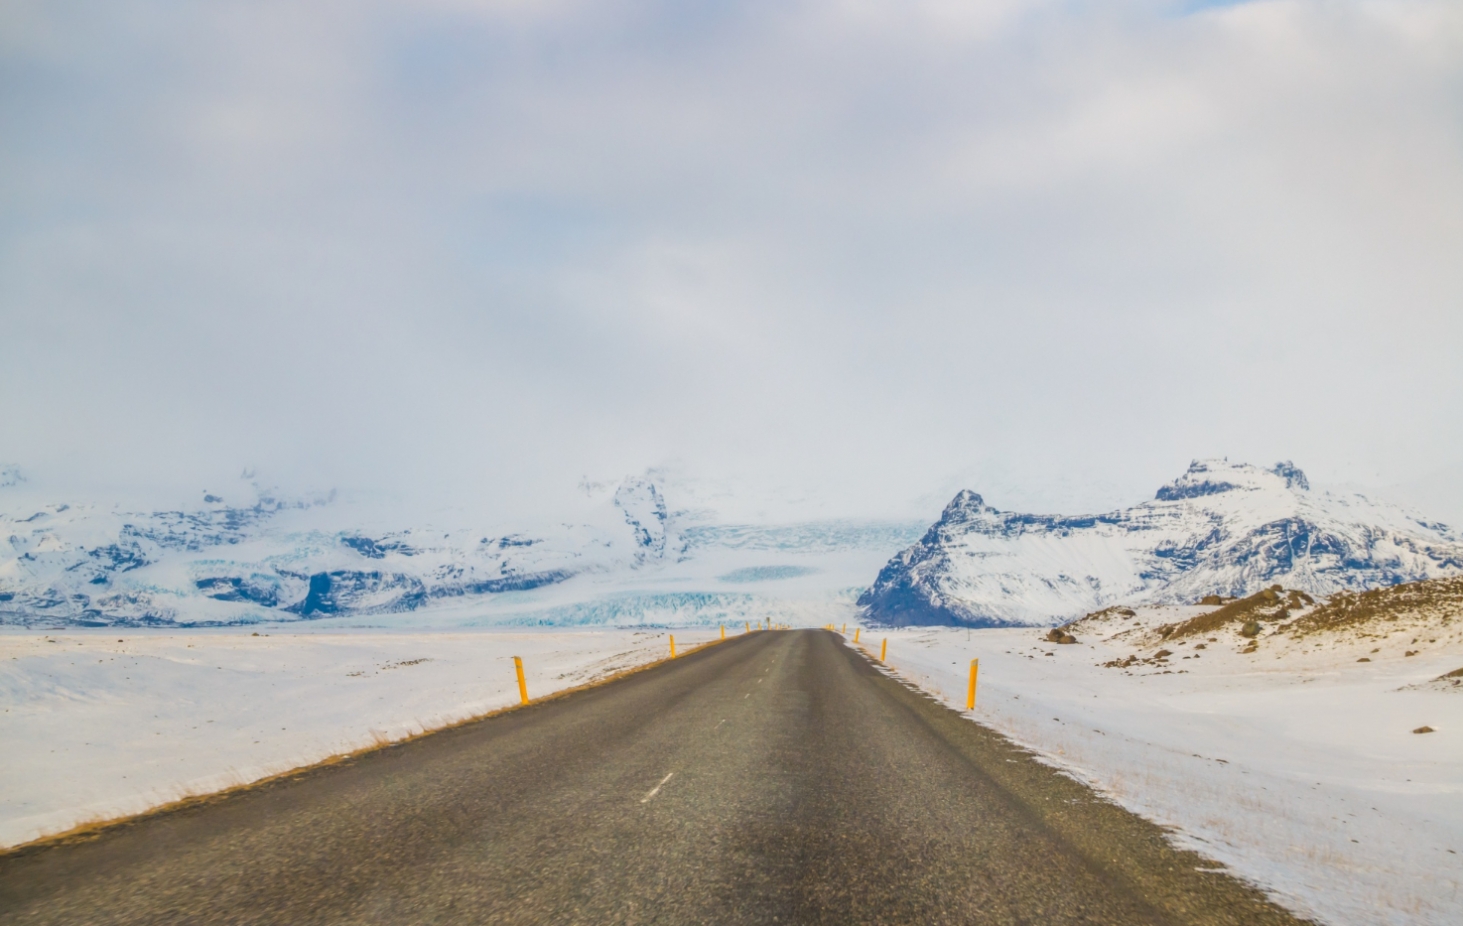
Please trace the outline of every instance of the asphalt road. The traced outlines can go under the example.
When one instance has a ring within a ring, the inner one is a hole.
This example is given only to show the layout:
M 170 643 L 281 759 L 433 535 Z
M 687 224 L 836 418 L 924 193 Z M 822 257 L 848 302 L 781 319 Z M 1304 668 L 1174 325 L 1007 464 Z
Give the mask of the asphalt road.
M 114 827 L 91 839 L 0 856 L 0 924 L 595 924 L 604 923 L 1063 924 L 1275 924 L 1298 922 L 1198 856 L 1169 847 L 1160 830 L 1050 770 L 1001 738 L 883 675 L 832 633 L 773 630 L 735 639 L 612 683 L 203 804 Z

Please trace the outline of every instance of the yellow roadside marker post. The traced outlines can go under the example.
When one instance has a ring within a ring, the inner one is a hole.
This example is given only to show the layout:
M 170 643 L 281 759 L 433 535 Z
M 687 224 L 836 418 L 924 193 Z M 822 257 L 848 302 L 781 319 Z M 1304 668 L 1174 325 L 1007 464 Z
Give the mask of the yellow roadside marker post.
M 750 633 L 750 622 L 744 622 L 745 626 L 745 633 Z
M 725 631 L 725 627 L 723 623 L 720 628 L 720 636 L 721 640 L 725 640 L 726 635 Z
M 973 710 L 975 705 L 976 699 L 978 668 L 978 659 L 971 659 L 970 676 L 967 701 L 967 710 Z
M 885 663 L 887 654 L 887 637 L 882 642 L 881 648 L 881 652 L 880 661 Z
M 515 667 L 518 687 L 522 704 L 527 705 L 530 700 L 527 691 L 523 665 L 521 658 L 517 656 L 512 657 Z
M 861 628 L 856 628 L 855 634 L 853 640 L 853 642 L 857 644 L 859 641 L 859 635 L 861 631 Z
M 669 636 L 670 658 L 674 659 L 676 656 L 674 638 L 673 634 Z
M 840 632 L 844 635 L 846 635 L 846 623 L 842 623 L 842 628 Z

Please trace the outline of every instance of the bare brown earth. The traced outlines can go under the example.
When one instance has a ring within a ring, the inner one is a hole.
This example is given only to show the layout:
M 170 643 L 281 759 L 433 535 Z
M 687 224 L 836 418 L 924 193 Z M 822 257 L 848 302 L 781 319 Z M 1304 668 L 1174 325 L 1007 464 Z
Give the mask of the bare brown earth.
M 1195 642 L 1192 652 L 1213 645 L 1238 644 L 1241 654 L 1253 654 L 1264 650 L 1285 652 L 1320 646 L 1339 651 L 1360 649 L 1356 662 L 1369 663 L 1375 655 L 1411 657 L 1463 640 L 1463 577 L 1421 581 L 1360 592 L 1342 592 L 1318 603 L 1306 593 L 1275 585 L 1243 598 L 1221 601 L 1212 595 L 1199 604 L 1213 608 L 1178 621 L 1162 622 L 1163 608 L 1109 607 L 1065 624 L 1060 630 L 1077 635 L 1093 635 L 1134 647 L 1131 655 L 1104 663 L 1108 667 L 1165 666 L 1172 646 Z M 1424 685 L 1431 688 L 1463 689 L 1463 680 L 1451 673 Z
M 1280 623 L 1288 620 L 1290 612 L 1313 605 L 1315 600 L 1305 593 L 1295 590 L 1286 590 L 1276 585 L 1249 596 L 1224 604 L 1212 611 L 1180 623 L 1158 628 L 1159 634 L 1166 639 L 1171 638 L 1175 640 L 1214 633 L 1229 626 L 1243 627 L 1252 622 L 1266 621 Z
M 1360 630 L 1397 621 L 1409 617 L 1431 618 L 1440 628 L 1463 620 L 1463 576 L 1404 584 L 1357 593 L 1341 592 L 1328 599 L 1318 607 L 1299 617 L 1289 629 L 1295 636 L 1344 630 Z

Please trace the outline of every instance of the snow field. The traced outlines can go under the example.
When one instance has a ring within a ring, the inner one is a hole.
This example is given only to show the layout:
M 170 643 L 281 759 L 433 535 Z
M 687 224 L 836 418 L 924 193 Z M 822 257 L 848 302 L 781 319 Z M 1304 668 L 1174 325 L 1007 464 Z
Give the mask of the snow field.
M 1113 799 L 1172 830 L 1175 841 L 1204 853 L 1301 913 L 1332 923 L 1439 924 L 1463 921 L 1463 690 L 1422 684 L 1463 665 L 1463 639 L 1442 634 L 1416 657 L 1410 628 L 1389 640 L 1262 637 L 1258 654 L 1241 655 L 1237 637 L 1222 636 L 1193 659 L 1193 639 L 1164 664 L 1109 668 L 1101 664 L 1155 649 L 1142 629 L 1079 630 L 1079 645 L 1046 644 L 1041 630 L 864 629 L 861 642 L 874 655 L 887 636 L 889 669 L 958 710 L 964 707 L 970 658 L 982 660 L 976 719 L 999 730 Z M 212 792 L 514 704 L 518 696 L 511 656 L 523 656 L 530 696 L 539 697 L 667 657 L 669 632 L 681 653 L 718 637 L 716 627 L 691 629 L 498 631 L 275 629 L 261 631 L 101 631 L 0 634 L 0 845 L 15 845 L 89 821 L 135 813 L 193 794 Z M 1144 627 L 1176 621 L 1193 609 L 1139 609 Z
M 670 656 L 666 630 L 602 630 L 567 632 L 340 632 L 156 631 L 101 631 L 0 634 L 0 844 L 11 847 L 87 823 L 141 812 L 179 799 L 233 787 L 385 741 L 396 740 L 519 703 L 512 655 L 522 656 L 530 698 L 542 697 Z M 679 655 L 718 637 L 715 627 L 673 631 Z
M 1267 639 L 1258 654 L 1242 655 L 1232 640 L 1210 643 L 1201 657 L 1130 671 L 1100 665 L 1133 652 L 1133 645 L 1083 636 L 1076 646 L 1045 643 L 1042 630 L 926 628 L 863 632 L 863 643 L 873 656 L 887 636 L 889 669 L 957 710 L 964 710 L 971 658 L 981 659 L 975 719 L 1010 737 L 1126 807 L 1173 830 L 1174 841 L 1213 858 L 1293 910 L 1325 922 L 1355 924 L 1456 924 L 1463 916 L 1463 690 L 1402 690 L 1463 666 L 1463 644 L 1453 640 L 1410 658 L 1397 646 L 1358 665 L 1358 654 L 1375 648 L 1370 640 L 1336 647 Z M 1437 732 L 1412 734 L 1426 724 Z M 1159 613 L 1151 623 L 1175 619 Z

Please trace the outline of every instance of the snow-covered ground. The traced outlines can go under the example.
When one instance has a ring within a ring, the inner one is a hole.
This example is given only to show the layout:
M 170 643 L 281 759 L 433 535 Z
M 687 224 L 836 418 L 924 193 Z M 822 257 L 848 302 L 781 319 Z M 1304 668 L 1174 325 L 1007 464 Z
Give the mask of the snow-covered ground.
M 668 633 L 675 633 L 678 652 L 718 637 L 718 629 L 549 632 L 326 632 L 275 627 L 259 631 L 86 631 L 45 634 L 10 632 L 0 638 L 0 847 L 19 844 L 87 822 L 132 814 L 188 796 L 228 788 L 387 740 L 394 740 L 519 702 L 512 656 L 522 656 L 530 697 L 539 697 L 668 657 Z
M 1194 659 L 1196 639 L 1174 649 L 1168 666 L 1146 663 L 1119 669 L 1101 665 L 1133 654 L 1135 643 L 1080 631 L 1078 645 L 1047 644 L 1040 629 L 973 630 L 942 628 L 865 632 L 862 642 L 876 651 L 886 636 L 891 671 L 963 711 L 972 657 L 981 660 L 976 719 L 1006 734 L 1143 816 L 1175 829 L 1175 838 L 1262 886 L 1287 907 L 1334 924 L 1455 924 L 1463 921 L 1463 688 L 1426 682 L 1463 666 L 1463 636 L 1458 633 L 1405 634 L 1386 641 L 1265 638 L 1256 653 L 1241 654 L 1241 640 L 1229 630 Z M 1204 609 L 1141 609 L 1144 625 L 1176 621 Z M 1149 640 L 1144 656 L 1159 648 Z
M 1150 628 L 1202 613 L 1202 608 L 1142 608 L 1137 617 L 1078 626 L 1078 645 L 1046 644 L 1041 630 L 908 629 L 862 633 L 872 649 L 889 637 L 888 664 L 898 675 L 963 709 L 970 658 L 982 660 L 977 717 L 1148 818 L 1173 828 L 1175 837 L 1264 887 L 1285 905 L 1329 923 L 1452 924 L 1463 920 L 1463 687 L 1428 682 L 1463 665 L 1463 626 L 1424 633 L 1396 624 L 1390 637 L 1262 637 L 1255 653 L 1241 653 L 1241 637 L 1227 629 L 1194 658 L 1200 638 L 1170 644 L 1168 661 L 1102 665 L 1157 650 Z M 191 794 L 212 791 L 517 702 L 511 655 L 524 657 L 531 696 L 541 696 L 667 656 L 667 630 L 356 629 L 292 624 L 251 630 L 19 632 L 0 633 L 0 844 L 13 845 L 87 821 L 134 812 Z M 674 630 L 679 649 L 717 637 L 717 629 Z

